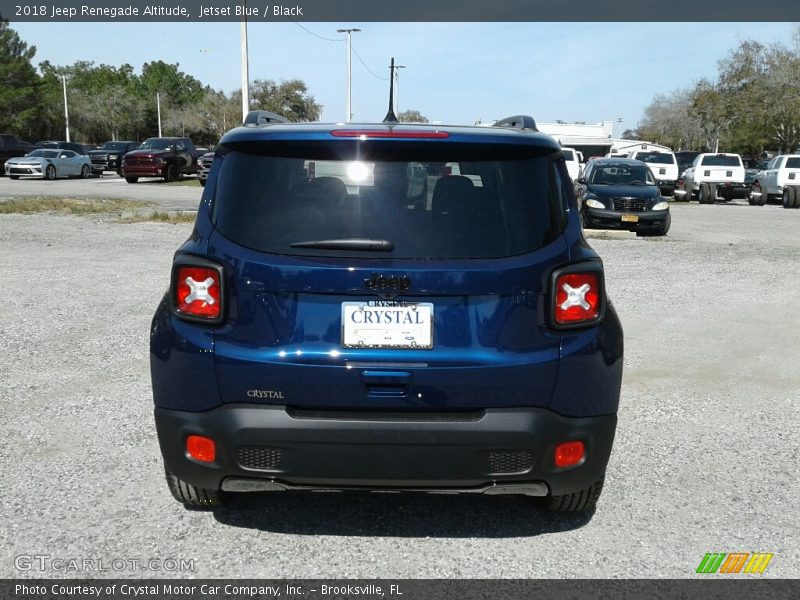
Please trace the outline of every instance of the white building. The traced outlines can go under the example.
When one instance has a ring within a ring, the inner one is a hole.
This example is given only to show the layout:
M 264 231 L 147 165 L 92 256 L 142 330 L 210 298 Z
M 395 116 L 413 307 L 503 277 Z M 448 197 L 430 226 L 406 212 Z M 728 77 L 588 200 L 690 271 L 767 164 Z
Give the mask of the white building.
M 588 124 L 582 122 L 568 123 L 561 121 L 554 123 L 537 123 L 537 128 L 542 132 L 552 136 L 564 147 L 574 148 L 582 153 L 585 159 L 592 157 L 604 156 L 609 153 L 624 154 L 640 149 L 666 151 L 671 151 L 667 147 L 639 140 L 628 140 L 613 137 L 614 121 L 608 120 L 600 123 Z

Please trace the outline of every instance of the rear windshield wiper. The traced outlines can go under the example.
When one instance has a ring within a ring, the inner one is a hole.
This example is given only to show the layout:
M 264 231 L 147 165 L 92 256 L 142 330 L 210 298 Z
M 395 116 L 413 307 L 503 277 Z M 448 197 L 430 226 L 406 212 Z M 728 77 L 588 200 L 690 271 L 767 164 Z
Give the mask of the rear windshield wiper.
M 314 240 L 291 243 L 289 247 L 296 248 L 308 248 L 319 249 L 342 250 L 365 251 L 380 251 L 389 252 L 393 250 L 394 246 L 393 242 L 388 240 L 355 238 L 350 239 Z

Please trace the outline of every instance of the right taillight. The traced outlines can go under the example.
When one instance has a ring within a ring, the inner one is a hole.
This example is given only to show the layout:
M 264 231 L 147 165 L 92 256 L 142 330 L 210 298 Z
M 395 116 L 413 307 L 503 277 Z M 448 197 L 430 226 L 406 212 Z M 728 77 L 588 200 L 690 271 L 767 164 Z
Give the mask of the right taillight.
M 219 266 L 210 264 L 206 265 L 192 264 L 176 264 L 173 271 L 172 292 L 172 299 L 173 309 L 178 316 L 186 319 L 213 323 L 218 322 L 222 319 L 223 309 L 222 270 Z
M 568 272 L 557 272 L 553 278 L 553 297 L 552 315 L 554 326 L 561 328 L 570 328 L 591 325 L 601 320 L 604 307 L 604 294 L 602 272 L 598 270 L 589 270 L 583 271 L 571 268 Z

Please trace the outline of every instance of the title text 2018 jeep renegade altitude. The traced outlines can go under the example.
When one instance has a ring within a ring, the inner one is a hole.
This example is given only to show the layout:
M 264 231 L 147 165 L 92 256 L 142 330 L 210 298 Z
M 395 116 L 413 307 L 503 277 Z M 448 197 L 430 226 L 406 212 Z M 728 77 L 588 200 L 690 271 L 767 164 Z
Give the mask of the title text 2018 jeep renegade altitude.
M 592 509 L 600 494 L 614 436 L 622 370 L 623 337 L 619 321 L 605 293 L 602 261 L 584 240 L 570 180 L 558 143 L 537 131 L 531 117 L 512 117 L 491 128 L 408 124 L 269 124 L 237 127 L 222 138 L 204 191 L 193 234 L 175 254 L 170 289 L 154 315 L 151 334 L 151 364 L 156 424 L 170 490 L 178 501 L 197 507 L 221 504 L 227 492 L 309 489 L 382 489 L 541 496 L 549 509 L 568 511 Z

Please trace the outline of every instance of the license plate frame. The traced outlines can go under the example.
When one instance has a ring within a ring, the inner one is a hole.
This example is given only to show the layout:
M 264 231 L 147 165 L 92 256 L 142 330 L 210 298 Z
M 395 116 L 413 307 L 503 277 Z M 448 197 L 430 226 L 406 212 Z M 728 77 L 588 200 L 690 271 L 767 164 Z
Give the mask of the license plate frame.
M 396 349 L 433 350 L 433 330 L 434 304 L 429 302 L 382 301 L 371 300 L 369 301 L 346 301 L 341 303 L 342 326 L 341 331 L 341 346 L 347 348 Z

